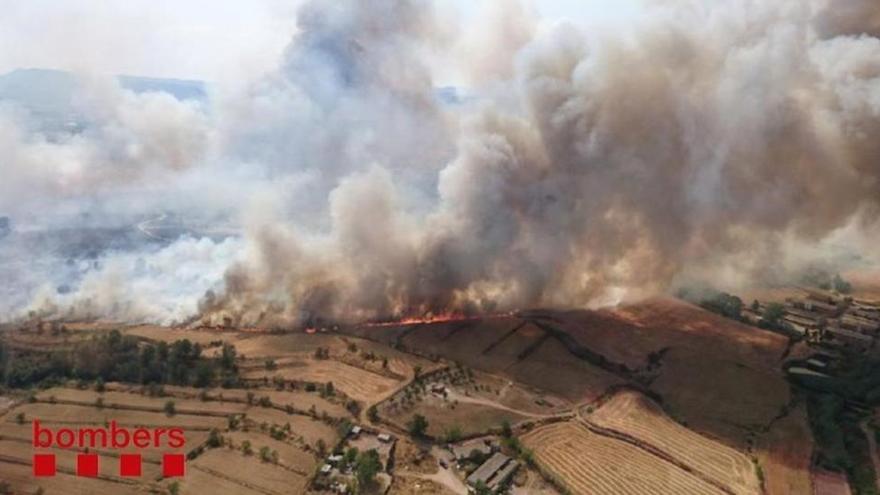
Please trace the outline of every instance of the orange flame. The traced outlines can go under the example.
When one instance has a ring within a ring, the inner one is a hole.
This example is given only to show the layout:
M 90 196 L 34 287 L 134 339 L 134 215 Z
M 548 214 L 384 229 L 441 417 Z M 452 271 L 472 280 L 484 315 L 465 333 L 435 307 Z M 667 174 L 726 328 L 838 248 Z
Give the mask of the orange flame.
M 446 322 L 474 320 L 482 318 L 478 316 L 468 316 L 461 314 L 451 313 L 435 315 L 430 314 L 419 317 L 406 317 L 399 320 L 392 321 L 374 322 L 367 323 L 363 326 L 370 327 L 380 327 L 407 326 L 423 324 L 445 323 Z

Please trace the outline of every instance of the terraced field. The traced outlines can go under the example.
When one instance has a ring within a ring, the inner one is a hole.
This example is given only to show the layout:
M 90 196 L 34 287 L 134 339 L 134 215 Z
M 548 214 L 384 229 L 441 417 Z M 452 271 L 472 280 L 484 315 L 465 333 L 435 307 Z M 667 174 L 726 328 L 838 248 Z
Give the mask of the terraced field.
M 659 406 L 643 395 L 634 391 L 625 391 L 618 393 L 594 413 L 586 417 L 588 421 L 601 427 L 623 433 L 628 436 L 657 448 L 737 494 L 751 494 L 760 493 L 760 483 L 751 460 L 744 454 L 719 442 L 700 435 L 668 418 Z
M 307 477 L 296 473 L 282 466 L 262 461 L 254 455 L 246 456 L 240 452 L 228 449 L 212 449 L 188 464 L 189 473 L 198 471 L 237 485 L 242 488 L 242 492 L 251 491 L 268 495 L 294 493 L 304 493 L 308 481 Z M 190 483 L 189 474 L 183 480 L 183 493 L 206 493 L 203 485 L 192 484 L 192 491 L 186 491 L 186 483 Z
M 246 378 L 257 378 L 278 376 L 288 380 L 296 380 L 320 383 L 332 382 L 335 388 L 341 391 L 350 398 L 360 401 L 368 402 L 379 398 L 399 385 L 399 381 L 342 363 L 330 360 L 308 360 L 304 366 L 279 369 L 275 371 L 254 371 L 246 374 Z
M 560 422 L 541 427 L 523 436 L 524 444 L 533 451 L 539 464 L 573 493 L 587 495 L 656 495 L 674 494 L 678 495 L 697 494 L 701 495 L 724 494 L 722 490 L 633 445 L 593 433 L 575 422 Z
M 69 495 L 122 495 L 147 493 L 142 485 L 131 481 L 123 482 L 111 481 L 99 478 L 86 478 L 59 471 L 56 476 L 37 479 L 33 476 L 30 460 L 25 464 L 10 462 L 0 459 L 0 472 L 2 472 L 2 480 L 9 483 L 18 490 L 11 493 L 20 494 L 35 494 L 41 487 L 46 495 L 60 494 Z M 207 492 L 213 495 L 221 495 L 214 492 Z M 238 492 L 227 492 L 232 495 Z

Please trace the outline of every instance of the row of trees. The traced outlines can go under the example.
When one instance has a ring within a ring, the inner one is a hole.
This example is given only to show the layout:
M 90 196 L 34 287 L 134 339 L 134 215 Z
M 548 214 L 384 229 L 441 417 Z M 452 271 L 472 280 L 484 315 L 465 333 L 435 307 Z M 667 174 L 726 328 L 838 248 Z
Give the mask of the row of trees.
M 115 330 L 78 344 L 71 350 L 59 350 L 48 352 L 15 353 L 0 344 L 0 378 L 7 387 L 22 388 L 38 384 L 69 379 L 113 381 L 148 384 L 168 384 L 201 387 L 219 384 L 229 388 L 239 383 L 235 347 L 223 344 L 219 358 L 207 358 L 202 355 L 202 347 L 187 340 L 179 340 L 172 343 L 146 343 L 132 336 L 124 336 L 119 332 Z

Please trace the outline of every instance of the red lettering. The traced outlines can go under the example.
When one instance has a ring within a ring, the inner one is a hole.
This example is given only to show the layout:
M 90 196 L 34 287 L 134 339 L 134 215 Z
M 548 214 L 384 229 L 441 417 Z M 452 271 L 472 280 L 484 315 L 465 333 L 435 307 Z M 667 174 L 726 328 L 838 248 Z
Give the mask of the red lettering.
M 105 429 L 91 428 L 81 428 L 78 433 L 78 444 L 80 448 L 86 447 L 95 448 L 99 446 L 102 448 L 106 448 L 107 444 L 107 432 Z M 97 441 L 99 437 L 101 441 Z
M 65 448 L 69 448 L 73 446 L 76 440 L 76 435 L 71 429 L 63 428 L 57 431 L 55 440 L 58 447 Z M 64 437 L 68 438 L 65 440 L 62 438 Z
M 161 439 L 163 434 L 167 432 L 164 428 L 157 428 L 154 432 L 154 441 L 153 446 L 156 448 L 160 448 L 162 447 L 162 443 Z
M 34 420 L 32 423 L 33 427 L 33 446 L 36 448 L 48 448 L 52 446 L 53 440 L 53 434 L 51 430 L 41 428 L 38 420 Z M 46 438 L 44 441 L 44 434 Z
M 134 431 L 133 438 L 133 443 L 135 447 L 140 448 L 146 448 L 150 446 L 151 436 L 150 432 L 144 428 L 139 428 Z
M 185 439 L 184 432 L 181 428 L 173 428 L 169 430 L 169 447 L 177 449 L 183 447 L 185 443 Z
M 110 421 L 110 430 L 112 442 L 112 447 L 116 449 L 127 449 L 131 441 L 130 434 L 125 428 L 118 428 L 115 421 Z

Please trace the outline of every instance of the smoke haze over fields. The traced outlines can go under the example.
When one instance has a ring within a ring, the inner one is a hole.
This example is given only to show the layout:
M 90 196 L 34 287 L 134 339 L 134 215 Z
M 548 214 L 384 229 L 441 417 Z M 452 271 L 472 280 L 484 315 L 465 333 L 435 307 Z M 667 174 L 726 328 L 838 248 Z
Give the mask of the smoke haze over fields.
M 597 34 L 574 23 L 536 23 L 531 8 L 509 0 L 495 2 L 471 25 L 461 25 L 428 0 L 311 0 L 299 6 L 296 29 L 275 70 L 240 81 L 216 81 L 204 99 L 177 98 L 165 92 L 126 90 L 117 80 L 82 74 L 70 109 L 50 132 L 35 112 L 0 101 L 0 215 L 11 218 L 11 234 L 0 238 L 0 276 L 13 281 L 0 290 L 0 313 L 7 318 L 35 314 L 173 323 L 199 317 L 208 324 L 306 324 L 318 319 L 349 321 L 453 312 L 495 312 L 539 306 L 588 307 L 651 296 L 694 281 L 727 287 L 785 280 L 801 268 L 846 254 L 869 263 L 880 231 L 880 4 L 870 1 L 743 0 L 648 2 L 643 20 L 617 32 Z M 452 96 L 438 89 L 438 70 L 452 67 L 468 83 Z

